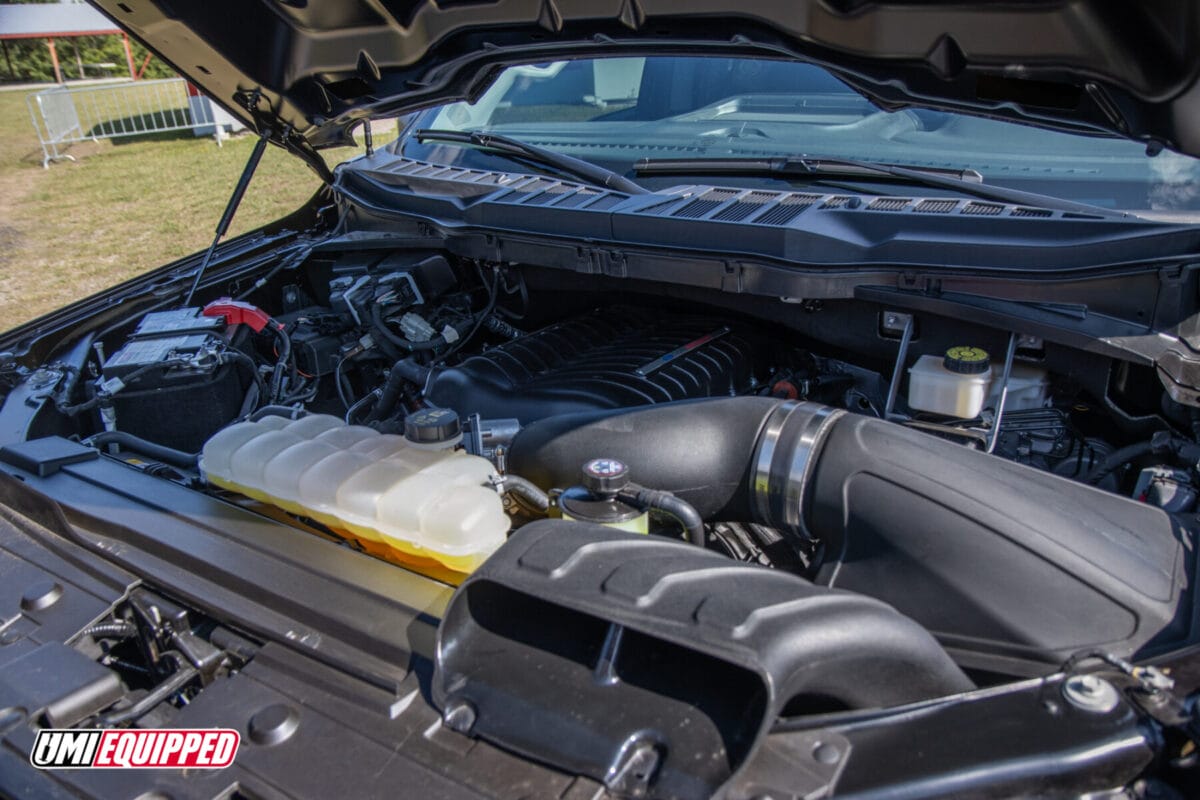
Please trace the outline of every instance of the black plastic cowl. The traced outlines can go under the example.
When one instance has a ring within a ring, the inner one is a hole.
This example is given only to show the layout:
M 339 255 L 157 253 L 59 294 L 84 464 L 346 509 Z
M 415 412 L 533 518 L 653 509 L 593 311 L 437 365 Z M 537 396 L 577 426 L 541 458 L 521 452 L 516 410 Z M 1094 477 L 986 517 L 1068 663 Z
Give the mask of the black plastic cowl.
M 887 605 L 863 596 L 822 588 L 787 573 L 742 564 L 686 544 L 583 523 L 548 520 L 524 526 L 457 590 L 439 627 L 433 697 L 450 725 L 571 773 L 587 775 L 621 791 L 656 796 L 709 797 L 737 771 L 780 715 L 844 708 L 886 707 L 972 689 L 971 683 L 925 630 Z

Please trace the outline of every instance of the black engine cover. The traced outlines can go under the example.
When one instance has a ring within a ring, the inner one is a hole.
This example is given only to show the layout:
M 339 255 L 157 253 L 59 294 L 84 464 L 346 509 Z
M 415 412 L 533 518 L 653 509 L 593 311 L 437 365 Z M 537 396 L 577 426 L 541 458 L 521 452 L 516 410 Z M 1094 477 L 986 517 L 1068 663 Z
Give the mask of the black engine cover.
M 602 309 L 543 329 L 438 372 L 431 378 L 426 394 L 433 404 L 454 409 L 464 416 L 477 413 L 486 418 L 518 418 L 523 425 L 546 416 L 575 412 L 620 408 L 698 398 L 740 394 L 754 387 L 765 375 L 763 339 L 735 323 L 709 317 L 666 314 L 642 309 L 620 307 Z

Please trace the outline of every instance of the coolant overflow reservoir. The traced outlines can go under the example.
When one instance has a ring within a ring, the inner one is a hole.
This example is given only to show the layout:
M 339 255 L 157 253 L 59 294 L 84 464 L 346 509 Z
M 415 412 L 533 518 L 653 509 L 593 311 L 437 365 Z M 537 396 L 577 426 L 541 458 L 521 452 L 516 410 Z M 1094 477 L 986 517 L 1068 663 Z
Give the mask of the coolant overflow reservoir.
M 294 420 L 271 415 L 255 422 L 240 422 L 218 432 L 204 446 L 200 466 L 207 482 L 312 519 L 357 542 L 370 552 L 427 573 L 452 579 L 472 571 L 505 540 L 510 523 L 498 494 L 487 485 L 494 469 L 488 460 L 452 448 L 454 433 L 442 426 L 435 435 L 425 428 L 416 445 L 399 436 L 382 434 L 369 427 L 348 425 L 330 415 L 310 415 Z

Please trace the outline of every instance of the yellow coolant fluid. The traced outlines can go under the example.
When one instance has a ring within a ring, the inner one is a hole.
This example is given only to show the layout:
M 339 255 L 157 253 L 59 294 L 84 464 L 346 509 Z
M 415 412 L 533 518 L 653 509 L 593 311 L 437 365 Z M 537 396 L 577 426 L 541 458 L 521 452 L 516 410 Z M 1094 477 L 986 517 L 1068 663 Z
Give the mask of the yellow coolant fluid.
M 494 470 L 489 461 L 438 442 L 430 444 L 378 432 L 369 427 L 349 425 L 330 415 L 310 415 L 293 420 L 275 416 L 235 424 L 218 432 L 204 446 L 200 466 L 207 482 L 313 519 L 344 536 L 357 540 L 371 553 L 450 580 L 471 572 L 504 541 L 510 524 L 499 495 L 486 485 Z

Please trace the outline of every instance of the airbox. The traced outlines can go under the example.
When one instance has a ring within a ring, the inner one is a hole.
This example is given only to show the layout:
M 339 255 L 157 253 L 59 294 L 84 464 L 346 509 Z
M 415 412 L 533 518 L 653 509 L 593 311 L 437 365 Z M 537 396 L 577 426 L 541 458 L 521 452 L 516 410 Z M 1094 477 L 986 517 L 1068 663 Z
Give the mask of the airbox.
M 929 633 L 885 604 L 863 596 L 820 587 L 789 574 L 736 562 L 688 544 L 581 523 L 547 520 L 523 527 L 456 591 L 439 629 L 433 697 L 451 726 L 575 774 L 589 775 L 615 791 L 658 796 L 709 796 L 739 769 L 778 716 L 845 708 L 886 707 L 973 688 Z

